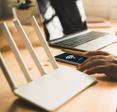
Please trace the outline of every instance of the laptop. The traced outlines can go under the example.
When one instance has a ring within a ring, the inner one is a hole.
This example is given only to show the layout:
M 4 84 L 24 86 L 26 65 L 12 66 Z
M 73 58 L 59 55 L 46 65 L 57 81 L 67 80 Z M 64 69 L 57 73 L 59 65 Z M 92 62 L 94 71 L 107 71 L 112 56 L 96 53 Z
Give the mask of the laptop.
M 42 22 L 44 26 L 44 31 L 46 36 L 47 42 L 48 40 L 49 45 L 55 47 L 60 48 L 77 49 L 89 51 L 93 50 L 97 50 L 104 47 L 117 41 L 117 37 L 115 35 L 102 32 L 92 31 L 87 28 L 86 17 L 84 9 L 82 0 L 37 0 L 37 3 L 41 19 Z

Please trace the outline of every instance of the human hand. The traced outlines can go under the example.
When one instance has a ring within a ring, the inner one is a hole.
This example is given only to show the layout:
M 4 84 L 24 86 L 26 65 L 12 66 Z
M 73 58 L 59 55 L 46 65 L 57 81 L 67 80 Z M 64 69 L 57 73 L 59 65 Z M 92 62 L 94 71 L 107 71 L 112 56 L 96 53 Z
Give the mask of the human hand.
M 110 79 L 117 80 L 117 57 L 114 56 L 106 52 L 100 51 L 90 51 L 92 52 L 87 52 L 84 54 L 82 55 L 89 58 L 88 59 L 80 65 L 78 66 L 78 70 L 82 71 L 90 75 L 90 74 L 99 73 L 103 73 L 109 77 Z

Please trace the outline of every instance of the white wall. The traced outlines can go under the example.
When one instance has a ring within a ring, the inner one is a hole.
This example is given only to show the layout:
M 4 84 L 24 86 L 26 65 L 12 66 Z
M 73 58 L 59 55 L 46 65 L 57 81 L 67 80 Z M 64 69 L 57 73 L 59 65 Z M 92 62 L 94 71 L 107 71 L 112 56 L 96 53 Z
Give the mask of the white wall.
M 83 0 L 84 2 L 86 13 L 88 15 L 90 15 L 102 17 L 109 19 L 117 19 L 117 0 Z

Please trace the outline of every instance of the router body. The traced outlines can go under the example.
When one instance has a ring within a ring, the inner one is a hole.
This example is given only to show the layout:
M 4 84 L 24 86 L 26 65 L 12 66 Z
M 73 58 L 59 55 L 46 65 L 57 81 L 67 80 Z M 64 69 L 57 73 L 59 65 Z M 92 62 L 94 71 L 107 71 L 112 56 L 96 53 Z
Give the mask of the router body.
M 20 52 L 17 47 L 12 35 L 6 23 L 2 23 L 1 22 L 0 27 L 4 34 L 7 40 L 9 45 L 15 56 L 21 68 L 28 83 L 25 85 L 19 87 L 12 76 L 12 75 L 6 64 L 4 59 L 2 55 L 2 53 L 0 53 L 0 61 L 2 69 L 4 72 L 6 78 L 12 90 L 15 94 L 16 95 L 25 100 L 26 100 L 39 107 L 41 107 L 49 111 L 53 111 L 60 107 L 61 106 L 66 102 L 68 101 L 73 97 L 88 87 L 96 81 L 95 79 L 89 76 L 88 75 L 77 70 L 66 67 L 58 67 L 58 66 L 55 60 L 52 55 L 47 43 L 45 40 L 44 36 L 41 31 L 35 18 L 36 17 L 32 17 L 32 24 L 41 42 L 52 65 L 54 70 L 52 72 L 46 73 L 44 70 L 43 66 L 42 66 L 38 57 L 30 41 L 28 36 L 21 25 L 19 20 L 15 20 L 13 21 L 18 31 L 22 36 L 22 38 L 24 42 L 40 72 L 42 76 L 36 80 L 33 81 L 25 63 L 22 56 L 21 56 Z

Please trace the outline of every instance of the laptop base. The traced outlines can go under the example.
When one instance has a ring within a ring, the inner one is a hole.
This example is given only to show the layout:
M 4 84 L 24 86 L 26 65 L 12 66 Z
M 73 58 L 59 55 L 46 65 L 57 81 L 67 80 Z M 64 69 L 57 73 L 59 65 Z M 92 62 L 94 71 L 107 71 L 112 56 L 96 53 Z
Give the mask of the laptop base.
M 108 34 L 108 35 L 101 37 L 98 38 L 91 41 L 85 43 L 77 46 L 75 47 L 70 46 L 58 45 L 57 44 L 52 42 L 53 43 L 49 42 L 49 44 L 52 48 L 53 47 L 61 49 L 71 49 L 72 50 L 77 49 L 79 51 L 83 52 L 88 51 L 92 51 L 101 49 L 115 42 L 117 42 L 117 36 L 116 35 Z

